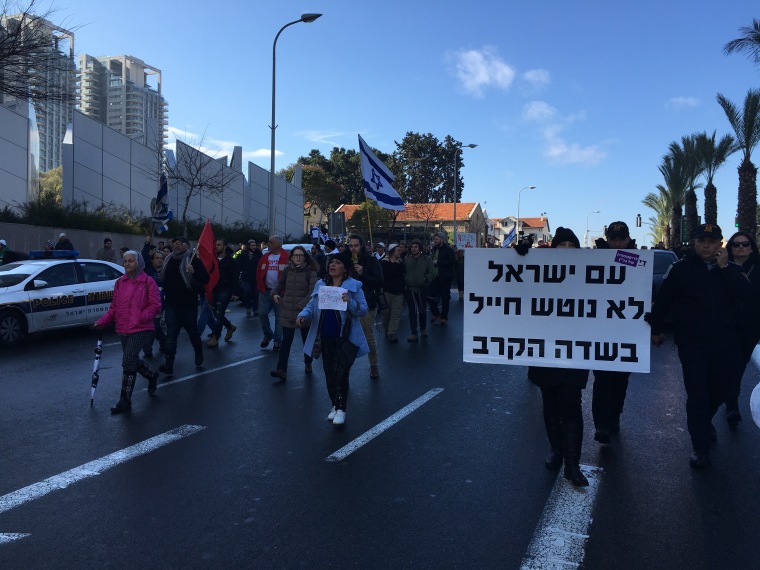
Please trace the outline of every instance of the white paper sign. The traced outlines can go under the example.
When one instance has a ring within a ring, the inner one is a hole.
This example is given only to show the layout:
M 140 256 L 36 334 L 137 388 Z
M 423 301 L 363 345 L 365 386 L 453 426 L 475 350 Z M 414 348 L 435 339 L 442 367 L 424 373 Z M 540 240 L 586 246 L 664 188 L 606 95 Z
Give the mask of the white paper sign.
M 318 292 L 318 297 L 319 309 L 328 309 L 344 311 L 347 309 L 347 301 L 342 301 L 342 295 L 348 291 L 345 288 L 332 286 L 322 286 Z
M 476 233 L 457 232 L 457 242 L 455 245 L 460 249 L 477 247 Z
M 540 366 L 617 371 L 650 372 L 650 327 L 644 320 L 644 313 L 651 311 L 653 253 L 649 250 L 593 250 L 534 248 L 522 257 L 512 249 L 475 248 L 466 250 L 465 276 L 464 361 L 469 362 Z

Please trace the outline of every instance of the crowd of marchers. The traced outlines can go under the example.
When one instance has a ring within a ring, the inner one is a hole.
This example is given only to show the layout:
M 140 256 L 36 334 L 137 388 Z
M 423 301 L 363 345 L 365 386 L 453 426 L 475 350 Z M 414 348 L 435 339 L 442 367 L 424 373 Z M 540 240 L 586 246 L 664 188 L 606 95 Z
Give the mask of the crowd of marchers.
M 271 372 L 275 384 L 286 383 L 292 345 L 298 330 L 303 346 L 304 373 L 312 375 L 314 362 L 321 359 L 331 405 L 327 419 L 338 426 L 346 421 L 350 371 L 357 357 L 368 355 L 370 379 L 380 378 L 375 322 L 380 315 L 385 342 L 398 343 L 405 308 L 408 319 L 408 343 L 416 343 L 428 336 L 428 326 L 447 327 L 452 285 L 456 282 L 460 302 L 464 291 L 464 254 L 449 245 L 444 231 L 435 235 L 427 252 L 420 241 L 369 246 L 360 235 L 351 235 L 343 245 L 327 238 L 323 245 L 284 247 L 278 235 L 259 245 L 252 239 L 235 251 L 222 239 L 215 240 L 217 283 L 209 288 L 209 271 L 185 237 L 176 237 L 160 249 L 147 240 L 142 252 L 128 251 L 122 255 L 126 273 L 115 285 L 112 306 L 96 326 L 114 322 L 124 348 L 122 390 L 113 414 L 129 410 L 137 373 L 147 377 L 149 395 L 155 391 L 159 372 L 173 376 L 179 333 L 184 327 L 193 348 L 197 368 L 204 364 L 204 328 L 211 329 L 205 347 L 215 349 L 221 340 L 230 341 L 237 327 L 225 316 L 230 302 L 241 301 L 248 317 L 259 318 L 263 337 L 259 346 L 278 352 L 277 366 Z M 693 468 L 707 467 L 716 432 L 712 422 L 719 408 L 725 404 L 727 425 L 735 432 L 742 418 L 738 406 L 741 379 L 760 336 L 760 254 L 752 237 L 739 231 L 724 244 L 720 227 L 705 223 L 695 231 L 693 248 L 670 268 L 647 316 L 655 346 L 663 343 L 666 320 L 672 323 L 673 337 L 682 366 L 686 398 L 687 425 L 693 448 L 690 463 Z M 582 392 L 588 382 L 589 370 L 531 366 L 527 377 L 542 390 L 544 424 L 551 448 L 544 465 L 551 470 L 564 466 L 564 476 L 579 487 L 589 483 L 579 467 L 583 439 Z M 595 370 L 591 408 L 597 443 L 612 445 L 620 426 L 630 373 Z M 612 222 L 596 248 L 636 249 L 625 222 Z M 570 229 L 559 227 L 551 242 L 537 247 L 579 248 L 579 239 Z M 165 360 L 155 372 L 139 354 L 151 358 L 156 340 Z M 525 240 L 514 245 L 518 253 L 525 256 L 533 244 Z M 326 299 L 341 300 L 324 306 Z

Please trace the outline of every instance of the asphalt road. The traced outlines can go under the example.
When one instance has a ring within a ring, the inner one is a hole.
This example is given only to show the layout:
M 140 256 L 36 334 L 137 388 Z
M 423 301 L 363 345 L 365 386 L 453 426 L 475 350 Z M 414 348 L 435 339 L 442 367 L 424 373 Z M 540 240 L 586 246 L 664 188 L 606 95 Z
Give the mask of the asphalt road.
M 462 305 L 455 302 L 447 329 L 431 325 L 428 339 L 408 344 L 406 322 L 396 346 L 380 341 L 380 380 L 370 380 L 367 359 L 360 359 L 353 369 L 346 426 L 338 429 L 324 420 L 330 408 L 319 360 L 311 378 L 304 375 L 299 338 L 294 342 L 287 384 L 274 386 L 268 373 L 276 366 L 276 354 L 259 348 L 260 326 L 236 305 L 229 317 L 239 327 L 232 340 L 206 352 L 205 368 L 199 374 L 192 365 L 192 349 L 182 339 L 173 382 L 161 384 L 153 399 L 145 393 L 146 380 L 138 381 L 131 415 L 110 416 L 109 409 L 119 395 L 121 350 L 114 335 L 107 336 L 95 406 L 90 408 L 89 387 L 95 336 L 86 329 L 34 336 L 15 349 L 0 351 L 0 565 L 1 569 L 180 568 L 520 568 L 535 535 L 547 521 L 541 517 L 558 476 L 542 467 L 548 445 L 542 424 L 540 392 L 526 380 L 526 368 L 465 364 L 461 357 Z M 586 427 L 582 464 L 602 467 L 588 532 L 579 537 L 583 569 L 758 568 L 756 540 L 760 535 L 760 430 L 751 421 L 747 400 L 760 375 L 752 363 L 745 374 L 741 405 L 745 420 L 737 433 L 729 432 L 721 411 L 715 420 L 718 436 L 711 468 L 696 473 L 688 466 L 689 448 L 679 363 L 671 343 L 653 351 L 653 373 L 633 375 L 620 434 L 614 445 L 602 448 L 594 441 L 590 414 L 591 382 L 584 396 Z M 341 460 L 327 461 L 328 457 L 427 394 L 428 400 Z M 145 443 L 182 426 L 199 426 L 198 430 L 148 451 Z M 562 479 L 558 489 L 579 494 Z

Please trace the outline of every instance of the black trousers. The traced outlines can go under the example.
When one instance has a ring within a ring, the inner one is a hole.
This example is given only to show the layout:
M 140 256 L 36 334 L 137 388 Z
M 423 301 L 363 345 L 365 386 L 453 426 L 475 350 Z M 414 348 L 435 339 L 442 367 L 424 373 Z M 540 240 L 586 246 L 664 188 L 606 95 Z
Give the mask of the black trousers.
M 321 352 L 328 394 L 334 407 L 338 410 L 346 411 L 349 387 L 349 380 L 350 366 L 347 367 L 339 361 L 338 346 L 339 338 L 322 338 Z
M 435 280 L 430 288 L 429 293 L 428 300 L 431 312 L 434 317 L 440 317 L 444 319 L 448 319 L 450 303 L 450 291 L 452 279 L 448 277 L 437 276 Z M 441 307 L 439 311 L 438 302 L 440 298 Z
M 610 430 L 619 425 L 619 419 L 623 409 L 629 380 L 630 372 L 600 371 L 595 369 L 592 400 L 592 412 L 594 425 L 597 430 Z
M 405 292 L 410 324 L 411 334 L 417 335 L 418 330 L 425 330 L 427 327 L 426 304 L 426 294 L 423 292 L 414 292 L 408 289 Z
M 720 338 L 703 343 L 682 343 L 677 344 L 679 357 L 682 365 L 684 384 L 687 396 L 686 408 L 687 416 L 687 425 L 694 451 L 701 453 L 707 453 L 711 447 L 713 432 L 712 418 L 725 399 L 732 386 L 740 381 L 744 366 L 741 344 L 738 337 Z
M 189 307 L 177 308 L 167 305 L 165 308 L 165 318 L 167 326 L 167 337 L 165 343 L 165 356 L 173 358 L 176 354 L 177 341 L 181 327 L 185 329 L 190 339 L 192 345 L 196 353 L 203 350 L 199 331 L 197 326 L 198 314 L 197 307 Z

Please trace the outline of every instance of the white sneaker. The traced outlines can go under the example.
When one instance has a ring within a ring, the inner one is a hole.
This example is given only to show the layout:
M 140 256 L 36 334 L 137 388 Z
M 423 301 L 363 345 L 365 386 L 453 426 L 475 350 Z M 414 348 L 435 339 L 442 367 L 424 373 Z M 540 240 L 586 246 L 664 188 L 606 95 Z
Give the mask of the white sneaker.
M 345 422 L 346 413 L 342 410 L 338 410 L 335 412 L 335 416 L 333 420 L 333 425 L 343 425 Z
M 328 421 L 333 421 L 336 415 L 336 409 L 334 406 L 331 411 L 328 415 L 326 419 Z

